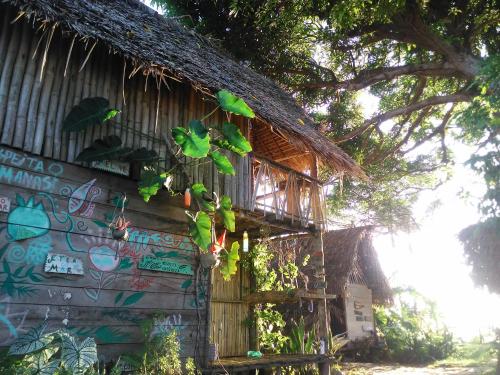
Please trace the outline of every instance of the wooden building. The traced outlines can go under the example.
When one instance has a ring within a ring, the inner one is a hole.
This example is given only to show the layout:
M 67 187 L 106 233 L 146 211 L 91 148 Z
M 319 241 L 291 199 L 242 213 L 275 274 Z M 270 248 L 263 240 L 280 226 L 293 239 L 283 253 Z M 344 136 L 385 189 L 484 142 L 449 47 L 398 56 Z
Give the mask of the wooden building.
M 363 176 L 361 169 L 342 151 L 318 131 L 313 122 L 280 86 L 233 60 L 202 37 L 167 19 L 135 0 L 13 0 L 0 2 L 0 263 L 0 345 L 8 346 L 16 337 L 45 320 L 53 328 L 64 327 L 79 337 L 95 337 L 103 360 L 140 348 L 145 339 L 139 322 L 150 319 L 153 335 L 175 329 L 179 332 L 183 356 L 205 357 L 210 342 L 218 343 L 221 356 L 242 356 L 249 348 L 249 334 L 244 326 L 233 323 L 244 319 L 249 306 L 242 302 L 249 281 L 239 273 L 232 283 L 223 283 L 217 273 L 199 267 L 198 250 L 187 235 L 185 213 L 179 198 L 162 191 L 147 204 L 137 195 L 137 171 L 123 164 L 89 165 L 75 161 L 78 154 L 95 140 L 111 134 L 118 135 L 126 146 L 151 148 L 163 156 L 166 169 L 174 160 L 169 131 L 215 109 L 213 93 L 224 88 L 244 99 L 255 112 L 257 118 L 238 122 L 241 131 L 250 139 L 254 152 L 245 157 L 233 157 L 236 176 L 219 176 L 213 165 L 191 167 L 186 161 L 182 173 L 176 176 L 172 188 L 181 192 L 192 182 L 201 182 L 217 194 L 230 196 L 237 212 L 237 240 L 245 230 L 255 239 L 264 225 L 273 235 L 300 232 L 315 233 L 319 240 L 317 249 L 322 257 L 321 232 L 325 223 L 321 183 L 317 177 L 318 163 L 344 175 Z M 104 97 L 121 112 L 108 124 L 78 133 L 63 132 L 62 120 L 83 98 Z M 132 222 L 128 242 L 113 240 L 107 224 L 127 195 L 126 217 Z M 187 266 L 188 272 L 158 272 L 138 268 L 144 256 L 164 259 Z M 218 109 L 207 125 L 224 121 L 224 113 Z M 230 326 L 240 327 L 240 332 L 227 333 Z
M 331 327 L 335 334 L 345 333 L 347 338 L 352 342 L 375 337 L 375 325 L 373 313 L 373 304 L 386 305 L 392 303 L 392 294 L 391 289 L 378 261 L 377 255 L 372 243 L 371 235 L 373 228 L 368 226 L 331 231 L 325 233 L 323 237 L 324 243 L 326 277 L 327 281 L 327 292 L 336 294 L 338 298 L 330 305 L 332 322 Z

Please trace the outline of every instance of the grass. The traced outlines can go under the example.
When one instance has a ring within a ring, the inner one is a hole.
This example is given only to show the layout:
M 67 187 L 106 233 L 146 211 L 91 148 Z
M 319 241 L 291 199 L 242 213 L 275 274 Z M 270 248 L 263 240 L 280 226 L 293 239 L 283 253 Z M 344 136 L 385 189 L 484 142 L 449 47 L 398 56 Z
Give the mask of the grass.
M 486 375 L 495 373 L 497 354 L 494 343 L 483 343 L 476 341 L 459 344 L 455 353 L 447 359 L 435 362 L 432 366 L 435 367 L 470 367 L 479 368 L 483 371 L 481 373 Z

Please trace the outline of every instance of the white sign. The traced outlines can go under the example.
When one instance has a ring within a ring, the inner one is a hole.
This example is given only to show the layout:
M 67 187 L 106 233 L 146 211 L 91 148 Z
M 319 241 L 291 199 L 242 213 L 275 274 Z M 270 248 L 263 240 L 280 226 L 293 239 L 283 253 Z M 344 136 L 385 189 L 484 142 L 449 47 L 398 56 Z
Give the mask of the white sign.
M 0 197 L 0 212 L 10 212 L 10 203 L 11 203 L 9 198 L 5 197 Z
M 110 172 L 125 176 L 129 176 L 130 167 L 130 163 L 125 162 L 115 161 L 105 160 L 107 161 L 94 161 L 90 164 L 93 168 Z
M 48 253 L 44 268 L 45 272 L 54 273 L 69 274 L 84 275 L 82 260 L 78 258 L 76 258 L 61 254 Z

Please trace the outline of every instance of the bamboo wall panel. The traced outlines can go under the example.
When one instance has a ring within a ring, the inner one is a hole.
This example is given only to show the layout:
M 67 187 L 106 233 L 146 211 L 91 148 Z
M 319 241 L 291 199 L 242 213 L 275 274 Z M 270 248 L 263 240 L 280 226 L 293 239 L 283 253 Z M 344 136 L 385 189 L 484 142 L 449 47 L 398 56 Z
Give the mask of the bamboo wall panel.
M 140 257 L 151 256 L 190 265 L 193 270 L 197 270 L 196 252 L 191 241 L 184 233 L 186 225 L 183 209 L 178 201 L 165 194 L 157 204 L 145 204 L 137 194 L 135 183 L 127 179 L 22 152 L 11 148 L 0 147 L 0 196 L 10 199 L 10 209 L 0 213 L 0 261 L 2 269 L 0 276 L 0 346 L 8 346 L 21 334 L 47 319 L 50 329 L 67 328 L 78 337 L 94 337 L 99 345 L 99 352 L 105 359 L 139 349 L 145 338 L 140 325 L 150 319 L 154 336 L 174 329 L 178 331 L 184 356 L 195 356 L 194 348 L 203 342 L 207 330 L 205 320 L 208 274 L 200 270 L 198 281 L 196 276 L 144 270 L 137 268 Z M 107 226 L 116 212 L 115 198 L 120 198 L 124 192 L 129 200 L 124 214 L 131 221 L 129 241 L 125 242 L 114 240 Z M 49 253 L 61 254 L 80 259 L 83 265 L 83 275 L 75 275 L 45 272 L 44 265 Z M 195 310 L 198 302 L 201 311 Z
M 186 126 L 190 120 L 202 118 L 215 108 L 214 99 L 194 90 L 190 85 L 167 78 L 166 83 L 161 83 L 153 76 L 146 76 L 131 63 L 126 61 L 103 46 L 61 34 L 60 30 L 50 28 L 36 33 L 31 24 L 21 19 L 10 25 L 16 15 L 9 8 L 2 6 L 5 10 L 0 18 L 0 54 L 3 58 L 0 67 L 0 126 L 2 133 L 0 140 L 2 144 L 57 160 L 77 164 L 76 158 L 82 149 L 91 145 L 93 140 L 112 134 L 120 136 L 126 146 L 137 148 L 146 147 L 154 149 L 164 158 L 163 167 L 170 168 L 172 164 L 171 154 L 165 141 L 174 126 Z M 232 198 L 233 204 L 241 208 L 247 208 L 251 195 L 251 161 L 247 158 L 231 156 L 237 176 L 220 176 L 211 163 L 201 165 L 186 165 L 185 169 L 191 182 L 202 182 L 219 195 L 226 194 Z M 108 99 L 112 107 L 121 111 L 113 121 L 105 125 L 94 127 L 82 133 L 68 133 L 62 130 L 62 122 L 73 106 L 79 103 L 83 98 L 101 96 Z M 226 115 L 219 110 L 204 122 L 209 126 L 218 125 L 227 120 Z M 174 182 L 174 187 L 182 191 L 188 182 L 179 173 Z M 251 125 L 236 118 L 230 119 L 237 123 L 243 131 Z M 192 164 L 192 159 L 183 162 Z
M 238 271 L 232 278 L 230 282 L 224 281 L 219 271 L 215 269 L 212 276 L 211 303 L 211 313 L 210 340 L 214 343 L 218 344 L 219 357 L 245 356 L 250 347 L 250 329 L 247 324 L 250 312 L 249 306 L 242 300 L 250 291 L 250 281 L 249 274 L 239 266 Z

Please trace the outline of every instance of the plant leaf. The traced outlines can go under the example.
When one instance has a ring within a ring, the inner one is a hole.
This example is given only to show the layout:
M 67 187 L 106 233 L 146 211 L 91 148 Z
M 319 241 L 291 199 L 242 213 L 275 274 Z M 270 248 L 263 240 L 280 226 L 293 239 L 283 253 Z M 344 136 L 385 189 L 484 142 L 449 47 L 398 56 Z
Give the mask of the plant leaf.
M 137 292 L 128 296 L 124 301 L 122 305 L 122 306 L 126 306 L 131 305 L 136 303 L 141 299 L 142 299 L 145 294 L 145 292 Z
M 93 97 L 81 100 L 79 104 L 73 107 L 70 112 L 63 121 L 63 130 L 70 131 L 80 131 L 92 126 L 101 124 L 114 117 L 118 114 L 118 110 L 109 108 L 109 102 L 107 99 L 100 97 Z
M 227 90 L 221 90 L 215 95 L 218 101 L 223 110 L 239 115 L 250 118 L 254 118 L 256 116 L 252 110 L 246 103 L 243 99 L 239 98 Z
M 208 154 L 208 155 L 213 161 L 218 170 L 222 173 L 230 175 L 235 175 L 235 171 L 233 166 L 229 159 L 223 154 L 217 151 L 213 151 Z
M 219 207 L 216 212 L 222 217 L 223 221 L 224 227 L 231 232 L 235 232 L 235 214 L 232 210 L 232 205 L 230 197 L 224 195 L 221 197 Z
M 191 186 L 191 193 L 202 209 L 208 211 L 213 212 L 215 211 L 215 207 L 214 203 L 204 198 L 204 194 L 208 192 L 205 186 L 201 183 L 196 183 Z
M 199 120 L 192 120 L 189 124 L 189 131 L 181 127 L 172 128 L 172 135 L 176 144 L 180 146 L 184 155 L 194 158 L 199 158 L 206 157 L 209 151 L 210 145 L 210 137 L 207 130 Z
M 25 335 L 19 336 L 9 349 L 8 354 L 13 355 L 21 355 L 31 353 L 46 347 L 54 338 L 50 335 L 44 335 L 44 331 L 47 325 L 45 322 L 40 325 L 36 327 L 31 328 Z
M 120 301 L 123 296 L 123 291 L 121 291 L 121 292 L 117 294 L 114 301 L 115 305 Z
M 188 216 L 189 220 L 189 232 L 195 244 L 197 244 L 203 251 L 208 251 L 208 247 L 211 242 L 211 220 L 208 214 L 200 210 L 195 217 Z
M 159 173 L 153 170 L 147 170 L 143 170 L 140 181 L 138 183 L 138 191 L 141 196 L 145 202 L 148 202 L 151 197 L 157 194 L 160 189 L 161 189 L 167 178 L 167 172 Z
M 180 287 L 183 289 L 185 289 L 189 288 L 192 284 L 192 279 L 187 279 L 189 280 L 186 280 L 182 283 Z
M 122 142 L 121 138 L 115 135 L 111 135 L 103 138 L 95 140 L 90 147 L 86 148 L 80 152 L 76 159 L 77 161 L 86 162 L 109 160 L 119 160 L 124 157 L 132 151 L 130 148 L 126 148 L 122 147 Z
M 158 160 L 160 158 L 159 157 L 156 151 L 148 149 L 144 147 L 142 147 L 131 152 L 130 154 L 126 155 L 126 156 L 125 160 L 131 162 L 135 161 L 145 163 L 151 163 Z
M 230 145 L 240 150 L 246 154 L 247 153 L 253 151 L 250 143 L 243 135 L 239 129 L 236 125 L 228 122 L 224 122 L 222 128 L 222 133 L 227 141 L 228 141 Z
M 222 260 L 223 264 L 220 268 L 220 271 L 225 281 L 229 281 L 233 275 L 237 272 L 237 268 L 236 264 L 239 260 L 239 250 L 240 244 L 236 241 L 232 243 L 230 251 L 225 253 L 225 255 L 221 255 Z
M 79 344 L 75 338 L 67 334 L 61 335 L 62 341 L 62 349 L 61 358 L 63 365 L 67 370 L 71 370 L 75 374 L 82 374 L 97 361 L 97 353 L 96 344 L 93 338 L 88 337 Z

